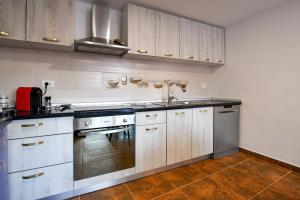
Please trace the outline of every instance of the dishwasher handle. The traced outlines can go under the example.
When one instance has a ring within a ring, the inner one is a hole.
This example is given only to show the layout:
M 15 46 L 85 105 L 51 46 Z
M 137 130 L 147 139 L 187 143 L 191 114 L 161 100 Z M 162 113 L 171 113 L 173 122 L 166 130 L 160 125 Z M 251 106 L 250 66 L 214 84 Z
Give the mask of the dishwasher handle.
M 228 113 L 239 112 L 239 110 L 223 110 L 225 111 L 220 111 L 217 113 L 223 114 Z

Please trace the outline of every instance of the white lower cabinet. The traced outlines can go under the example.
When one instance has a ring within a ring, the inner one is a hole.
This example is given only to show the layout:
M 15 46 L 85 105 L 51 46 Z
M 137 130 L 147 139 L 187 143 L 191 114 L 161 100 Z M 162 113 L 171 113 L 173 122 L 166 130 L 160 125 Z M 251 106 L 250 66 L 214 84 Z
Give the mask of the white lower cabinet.
M 15 173 L 9 174 L 9 192 L 11 200 L 30 200 L 37 199 L 64 192 L 68 191 L 73 189 L 73 163 L 68 163 L 59 165 L 37 169 L 31 170 Z
M 161 167 L 166 166 L 166 123 L 162 124 L 158 124 L 139 126 L 136 127 L 136 171 L 137 173 Z
M 73 162 L 73 132 L 68 134 L 57 135 L 49 136 L 39 137 L 11 140 L 8 141 L 8 158 L 9 156 L 8 165 L 8 171 L 9 173 L 47 166 L 69 162 Z
M 167 163 L 168 165 L 187 160 L 191 159 L 191 144 L 192 122 L 192 109 L 182 109 L 178 110 L 168 110 L 167 113 Z
M 213 107 L 207 107 L 203 108 L 194 108 L 193 111 L 193 117 L 192 136 L 192 158 L 194 158 L 206 155 L 213 153 Z

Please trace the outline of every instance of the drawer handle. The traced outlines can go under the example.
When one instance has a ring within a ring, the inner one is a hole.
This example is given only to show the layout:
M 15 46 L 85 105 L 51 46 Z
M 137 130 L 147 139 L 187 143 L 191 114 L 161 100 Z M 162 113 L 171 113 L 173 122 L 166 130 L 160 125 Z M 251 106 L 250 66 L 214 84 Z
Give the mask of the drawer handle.
M 210 58 L 205 58 L 204 61 L 208 61 L 206 62 L 210 61 Z
M 138 53 L 147 54 L 149 52 L 147 50 L 139 49 L 137 51 Z
M 42 173 L 33 174 L 35 175 L 26 176 L 22 176 L 22 179 L 31 179 L 39 177 L 44 175 L 44 172 L 40 172 Z
M 22 144 L 22 146 L 31 146 L 40 145 L 44 143 L 44 141 L 38 141 L 40 142 L 28 143 Z
M 163 54 L 167 57 L 172 57 L 174 55 L 170 53 L 168 53 Z
M 191 59 L 191 60 L 195 58 L 192 56 L 186 56 L 186 59 Z
M 45 41 L 50 42 L 56 42 L 54 43 L 60 42 L 60 40 L 56 38 L 43 37 L 42 39 Z
M 37 123 L 33 124 L 22 124 L 21 127 L 25 128 L 34 127 L 38 127 L 43 125 L 43 123 Z
M 8 36 L 10 35 L 6 32 L 0 31 L 0 36 Z
M 157 114 L 153 114 L 152 117 L 157 117 L 159 115 Z M 147 118 L 151 117 L 151 115 L 146 115 Z
M 156 128 L 153 128 L 149 129 L 151 128 L 146 128 L 146 131 L 153 131 L 158 130 L 158 127 L 154 127 Z
M 184 115 L 186 113 L 184 112 L 177 112 L 174 114 L 179 115 Z
M 216 62 L 221 63 L 222 63 L 222 60 L 216 60 Z

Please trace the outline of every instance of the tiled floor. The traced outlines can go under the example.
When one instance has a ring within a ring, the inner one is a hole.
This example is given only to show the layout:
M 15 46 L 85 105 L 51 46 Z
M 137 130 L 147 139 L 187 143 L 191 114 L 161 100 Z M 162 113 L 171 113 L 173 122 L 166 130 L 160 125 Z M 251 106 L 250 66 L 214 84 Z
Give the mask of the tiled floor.
M 271 163 L 251 157 L 243 153 L 239 153 L 217 160 L 207 160 L 185 166 L 123 184 L 110 188 L 73 198 L 73 200 L 145 200 L 149 199 L 162 200 L 236 200 L 242 199 L 265 200 L 300 200 L 300 174 Z

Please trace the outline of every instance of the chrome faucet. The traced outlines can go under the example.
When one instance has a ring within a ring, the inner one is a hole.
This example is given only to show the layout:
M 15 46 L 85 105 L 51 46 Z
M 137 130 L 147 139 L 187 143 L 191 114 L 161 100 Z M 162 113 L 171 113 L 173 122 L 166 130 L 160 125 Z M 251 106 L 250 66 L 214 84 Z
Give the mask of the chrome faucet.
M 181 88 L 182 92 L 186 92 L 186 85 L 184 86 L 178 81 L 166 81 L 168 88 L 168 104 L 171 104 L 175 98 L 175 100 L 179 100 L 175 97 L 173 96 L 170 96 L 170 91 L 171 87 L 175 84 L 177 87 Z

